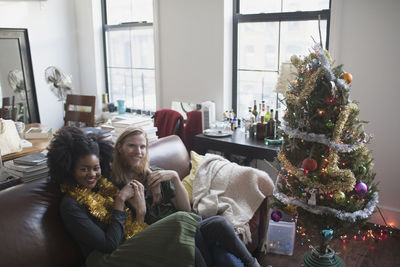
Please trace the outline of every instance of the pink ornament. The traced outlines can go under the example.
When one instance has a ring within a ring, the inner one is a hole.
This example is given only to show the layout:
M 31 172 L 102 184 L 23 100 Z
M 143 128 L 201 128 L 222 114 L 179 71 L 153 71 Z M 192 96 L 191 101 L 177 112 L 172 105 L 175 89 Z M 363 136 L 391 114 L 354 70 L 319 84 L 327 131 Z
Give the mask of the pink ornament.
M 276 222 L 279 222 L 282 218 L 282 214 L 281 212 L 276 210 L 277 211 L 273 211 L 271 214 L 271 219 Z
M 367 186 L 366 184 L 362 182 L 358 182 L 355 186 L 354 188 L 355 192 L 359 195 L 361 195 L 365 194 L 368 190 Z

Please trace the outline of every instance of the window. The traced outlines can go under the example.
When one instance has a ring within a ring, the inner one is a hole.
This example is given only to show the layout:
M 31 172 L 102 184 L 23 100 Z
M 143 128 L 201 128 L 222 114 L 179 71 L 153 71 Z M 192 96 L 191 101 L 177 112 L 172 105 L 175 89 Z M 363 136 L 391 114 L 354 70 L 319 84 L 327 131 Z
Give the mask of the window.
M 107 90 L 110 97 L 110 101 L 114 103 L 119 99 L 125 100 L 126 107 L 134 110 L 155 111 L 156 107 L 155 71 L 154 48 L 153 11 L 153 0 L 102 0 L 105 49 L 105 57 Z
M 244 117 L 248 111 L 248 107 L 252 107 L 255 99 L 259 104 L 263 99 L 266 105 L 273 109 L 283 110 L 283 108 L 279 101 L 283 97 L 274 92 L 282 62 L 289 62 L 292 55 L 307 55 L 309 50 L 319 39 L 318 17 L 320 17 L 321 38 L 324 48 L 327 48 L 329 34 L 330 0 L 309 0 L 305 1 L 297 0 L 233 0 L 233 90 L 232 104 L 239 118 Z

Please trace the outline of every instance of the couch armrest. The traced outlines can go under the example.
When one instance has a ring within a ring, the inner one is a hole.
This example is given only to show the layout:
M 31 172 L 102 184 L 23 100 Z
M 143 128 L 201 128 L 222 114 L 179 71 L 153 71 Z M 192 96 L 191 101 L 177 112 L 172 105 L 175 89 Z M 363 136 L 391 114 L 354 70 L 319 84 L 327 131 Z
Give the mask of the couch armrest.
M 264 244 L 266 238 L 266 234 L 269 220 L 268 219 L 268 198 L 265 198 L 257 210 L 252 218 L 249 222 L 250 229 L 251 233 L 252 241 L 246 245 L 247 249 L 255 256 L 260 252 Z

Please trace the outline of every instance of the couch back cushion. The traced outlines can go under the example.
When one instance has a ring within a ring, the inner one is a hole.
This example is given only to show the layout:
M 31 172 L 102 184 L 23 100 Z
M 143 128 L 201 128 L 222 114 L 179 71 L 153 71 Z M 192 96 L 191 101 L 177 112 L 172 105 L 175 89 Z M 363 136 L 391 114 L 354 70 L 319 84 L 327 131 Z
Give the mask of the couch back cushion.
M 158 167 L 169 170 L 174 170 L 178 173 L 180 178 L 182 179 L 189 174 L 190 170 L 190 160 L 189 155 L 184 144 L 180 138 L 175 135 L 168 136 L 158 139 L 158 141 L 150 145 L 149 146 L 149 155 L 150 165 Z

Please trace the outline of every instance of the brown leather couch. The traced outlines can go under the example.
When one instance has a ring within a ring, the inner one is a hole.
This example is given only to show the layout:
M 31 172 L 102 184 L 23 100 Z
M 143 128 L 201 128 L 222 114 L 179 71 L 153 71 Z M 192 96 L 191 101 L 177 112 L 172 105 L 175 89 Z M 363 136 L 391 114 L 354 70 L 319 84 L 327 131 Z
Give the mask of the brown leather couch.
M 64 229 L 58 210 L 59 203 L 61 196 L 59 189 L 47 179 L 41 179 L 28 183 L 19 185 L 0 191 L 0 265 L 9 267 L 16 266 L 20 267 L 29 266 L 51 267 L 58 266 L 84 266 L 84 260 L 79 248 Z M 176 136 L 169 136 L 160 139 L 149 147 L 149 153 L 151 165 L 163 168 L 176 170 L 182 179 L 190 172 L 190 160 L 186 149 L 180 138 Z M 247 248 L 254 253 L 261 247 L 266 230 L 267 218 L 267 208 L 265 200 L 250 222 L 253 241 Z

